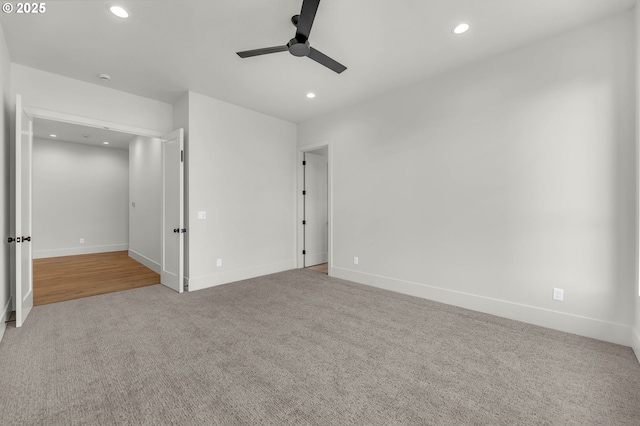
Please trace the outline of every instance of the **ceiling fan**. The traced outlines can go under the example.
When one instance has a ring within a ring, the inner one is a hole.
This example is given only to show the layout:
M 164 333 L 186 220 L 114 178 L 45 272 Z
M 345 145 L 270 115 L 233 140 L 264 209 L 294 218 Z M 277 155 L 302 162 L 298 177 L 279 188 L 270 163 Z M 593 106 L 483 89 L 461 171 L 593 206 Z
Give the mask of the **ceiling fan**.
M 299 15 L 294 15 L 291 19 L 293 25 L 297 27 L 295 36 L 285 45 L 252 50 L 239 52 L 236 53 L 242 58 L 287 51 L 293 55 L 299 57 L 306 56 L 339 74 L 348 68 L 310 46 L 309 40 L 309 36 L 320 1 L 321 0 L 303 0 L 301 11 Z

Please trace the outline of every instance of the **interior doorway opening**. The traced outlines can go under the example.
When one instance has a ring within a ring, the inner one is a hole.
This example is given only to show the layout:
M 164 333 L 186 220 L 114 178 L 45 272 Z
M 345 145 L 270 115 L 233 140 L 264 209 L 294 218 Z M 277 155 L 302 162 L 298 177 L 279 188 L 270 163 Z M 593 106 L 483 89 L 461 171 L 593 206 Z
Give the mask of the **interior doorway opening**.
M 13 267 L 10 272 L 12 285 L 11 290 L 12 307 L 15 312 L 16 327 L 22 327 L 33 306 L 33 260 L 32 239 L 32 222 L 33 204 L 32 189 L 34 120 L 38 119 L 108 130 L 146 137 L 157 138 L 159 142 L 161 159 L 160 163 L 161 179 L 156 183 L 161 189 L 161 220 L 160 239 L 161 243 L 160 266 L 160 283 L 180 293 L 184 292 L 184 234 L 187 230 L 184 226 L 184 129 L 178 129 L 168 134 L 162 132 L 36 108 L 23 106 L 22 97 L 18 94 L 16 98 L 16 118 L 15 125 L 12 129 L 12 174 L 11 196 L 14 201 L 14 208 L 11 212 L 12 235 L 7 240 L 12 243 L 11 258 Z
M 329 146 L 325 145 L 314 149 L 307 150 L 302 153 L 303 160 L 302 181 L 302 266 L 322 273 L 329 274 L 329 257 L 330 201 Z
M 32 175 L 32 206 L 33 300 L 34 306 L 130 289 L 160 283 L 161 223 L 161 152 L 159 139 L 105 129 L 39 118 L 34 118 L 33 123 Z

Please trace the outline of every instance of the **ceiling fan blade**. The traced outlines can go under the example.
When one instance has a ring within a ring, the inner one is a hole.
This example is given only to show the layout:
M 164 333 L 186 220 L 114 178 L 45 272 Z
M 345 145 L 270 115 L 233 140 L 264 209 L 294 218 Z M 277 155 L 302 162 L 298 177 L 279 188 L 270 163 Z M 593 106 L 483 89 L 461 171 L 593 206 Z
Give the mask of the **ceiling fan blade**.
M 311 47 L 309 52 L 308 57 L 330 69 L 334 71 L 339 74 L 348 68 L 341 64 L 312 47 Z
M 299 16 L 297 24 L 296 39 L 303 42 L 308 39 L 319 4 L 320 0 L 303 0 L 301 11 Z
M 278 46 L 258 49 L 252 50 L 247 51 L 237 52 L 237 55 L 243 58 L 251 57 L 261 55 L 281 52 L 288 51 L 288 47 L 285 45 L 283 46 Z

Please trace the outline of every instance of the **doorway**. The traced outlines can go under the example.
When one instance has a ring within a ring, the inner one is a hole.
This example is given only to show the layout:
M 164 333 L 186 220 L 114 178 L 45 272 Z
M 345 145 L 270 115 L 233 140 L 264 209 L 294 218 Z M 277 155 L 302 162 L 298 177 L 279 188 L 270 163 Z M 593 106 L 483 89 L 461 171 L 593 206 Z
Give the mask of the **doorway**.
M 128 133 L 44 119 L 34 118 L 33 123 L 32 175 L 32 229 L 35 236 L 32 241 L 34 306 L 102 294 L 160 283 L 160 277 L 161 169 L 160 141 L 156 138 L 144 138 Z M 144 199 L 138 200 L 140 192 L 144 192 Z
M 12 149 L 14 160 L 12 164 L 12 196 L 15 201 L 12 212 L 12 237 L 9 237 L 9 243 L 13 243 L 11 253 L 13 267 L 11 271 L 11 296 L 16 315 L 16 327 L 21 327 L 33 306 L 33 281 L 32 224 L 32 170 L 33 129 L 34 119 L 42 119 L 84 126 L 94 129 L 102 129 L 159 139 L 161 158 L 160 169 L 162 178 L 158 184 L 161 189 L 161 225 L 160 234 L 161 248 L 160 265 L 161 273 L 160 283 L 181 293 L 184 288 L 184 257 L 183 243 L 185 230 L 183 221 L 184 197 L 184 133 L 182 128 L 168 134 L 152 130 L 57 112 L 24 106 L 20 95 L 16 95 L 16 126 L 12 129 L 13 137 Z
M 328 144 L 306 148 L 300 152 L 302 159 L 301 182 L 301 235 L 300 244 L 301 250 L 299 266 L 330 275 L 331 257 L 331 173 L 330 148 Z

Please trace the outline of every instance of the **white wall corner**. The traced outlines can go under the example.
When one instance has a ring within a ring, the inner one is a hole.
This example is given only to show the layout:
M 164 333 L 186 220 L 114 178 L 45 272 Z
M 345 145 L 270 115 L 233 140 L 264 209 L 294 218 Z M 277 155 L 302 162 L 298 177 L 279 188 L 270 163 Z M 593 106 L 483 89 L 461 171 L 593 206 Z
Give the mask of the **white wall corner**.
M 640 362 L 640 337 L 639 330 L 633 329 L 632 327 L 631 332 L 631 346 L 639 362 Z
M 337 267 L 332 267 L 332 273 L 334 277 L 426 299 L 480 312 L 544 327 L 626 346 L 632 346 L 630 340 L 630 326 L 545 309 L 446 289 L 413 282 L 396 279 Z M 635 347 L 640 348 L 640 343 Z
M 189 291 L 194 291 L 234 282 L 262 276 L 287 271 L 296 268 L 296 262 L 293 258 L 289 260 L 273 263 L 246 268 L 223 272 L 222 273 L 190 278 L 187 279 Z
M 0 342 L 1 342 L 4 335 L 4 333 L 6 329 L 6 322 L 9 319 L 12 309 L 11 310 L 12 304 L 12 300 L 10 296 L 9 298 L 1 313 L 0 318 L 2 321 L 0 324 Z
M 140 263 L 146 267 L 159 274 L 161 274 L 161 265 L 154 261 L 132 250 L 128 250 L 128 256 Z

